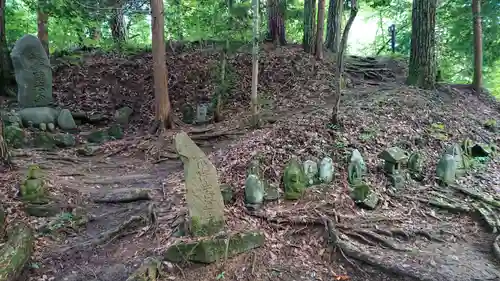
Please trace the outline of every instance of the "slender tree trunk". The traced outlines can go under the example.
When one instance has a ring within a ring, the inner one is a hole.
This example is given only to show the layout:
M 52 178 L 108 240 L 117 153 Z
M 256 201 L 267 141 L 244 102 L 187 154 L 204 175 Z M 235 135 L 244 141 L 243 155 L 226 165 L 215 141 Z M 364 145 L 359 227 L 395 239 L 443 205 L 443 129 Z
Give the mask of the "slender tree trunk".
M 420 87 L 426 89 L 431 89 L 435 87 L 436 75 L 436 56 L 435 51 L 436 40 L 435 35 L 436 13 L 437 0 L 413 0 L 412 21 L 411 52 L 410 51 L 409 71 L 407 81 L 408 84 Z
M 323 59 L 324 37 L 324 28 L 325 8 L 325 0 L 318 0 L 318 17 L 317 32 L 316 53 L 316 57 L 321 60 Z
M 259 40 L 259 0 L 252 0 L 253 16 L 253 38 L 252 61 L 252 81 L 251 98 L 251 102 L 252 126 L 256 128 L 260 126 L 259 106 L 257 90 L 258 84 L 258 70 Z
M 472 0 L 473 25 L 474 43 L 474 70 L 473 85 L 475 89 L 476 93 L 481 93 L 482 89 L 482 71 L 483 61 L 482 38 L 482 34 L 481 11 L 481 4 L 480 0 Z
M 315 50 L 315 46 L 316 40 L 315 36 L 316 30 L 316 0 L 304 0 L 304 28 L 303 47 L 305 52 L 308 53 L 313 54 Z
M 327 20 L 326 44 L 326 48 L 332 52 L 337 54 L 341 38 L 341 28 L 343 9 L 343 1 L 337 0 L 329 0 L 329 6 Z
M 331 123 L 335 125 L 339 125 L 340 123 L 339 113 L 341 97 L 342 85 L 344 84 L 343 79 L 345 51 L 346 51 L 347 45 L 348 36 L 353 23 L 358 12 L 359 8 L 357 0 L 350 0 L 350 15 L 343 32 L 341 40 L 339 45 L 339 50 L 337 54 L 337 65 L 335 73 L 335 92 L 334 107 L 332 111 Z
M 47 11 L 46 2 L 45 0 L 38 0 L 37 19 L 37 35 L 43 46 L 48 56 L 50 55 L 49 48 L 48 27 L 48 15 Z
M 286 45 L 285 25 L 284 18 L 284 14 L 286 6 L 285 3 L 286 0 L 267 0 L 268 10 L 268 27 L 269 31 L 268 31 L 272 41 L 277 45 Z
M 123 8 L 123 4 L 121 0 L 117 0 L 113 6 L 112 15 L 109 24 L 111 29 L 111 33 L 114 41 L 120 50 L 122 46 L 126 39 L 126 28 Z
M 173 127 L 173 122 L 170 102 L 168 92 L 168 76 L 166 63 L 164 29 L 164 7 L 163 0 L 151 0 L 152 20 L 152 49 L 153 57 L 154 87 L 156 107 L 156 120 L 160 125 L 160 129 L 169 129 Z
M 8 51 L 6 39 L 5 20 L 5 8 L 6 0 L 0 0 L 0 85 L 9 85 L 12 80 L 11 65 L 10 56 Z M 6 86 L 0 86 L 0 96 L 6 96 L 8 95 Z
M 11 165 L 11 159 L 9 151 L 7 145 L 6 141 L 4 140 L 3 133 L 3 128 L 4 124 L 2 119 L 0 115 L 0 163 L 2 167 L 3 168 L 10 167 Z M 2 238 L 3 237 L 0 237 L 0 242 Z M 4 1 L 2 0 L 0 0 L 0 1 Z M 0 223 L 2 223 L 1 220 Z

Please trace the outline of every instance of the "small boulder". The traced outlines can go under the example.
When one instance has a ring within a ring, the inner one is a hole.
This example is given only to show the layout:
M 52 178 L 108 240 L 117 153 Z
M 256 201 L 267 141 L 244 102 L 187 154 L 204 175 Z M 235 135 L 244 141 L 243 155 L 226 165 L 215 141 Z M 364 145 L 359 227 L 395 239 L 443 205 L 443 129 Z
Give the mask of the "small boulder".
M 9 146 L 13 148 L 22 148 L 26 143 L 26 136 L 24 130 L 19 127 L 14 125 L 10 125 L 5 127 L 3 132 L 5 141 L 8 145 Z
M 93 143 L 103 143 L 109 139 L 108 132 L 104 130 L 98 130 L 91 132 L 87 137 L 87 141 Z
M 242 233 L 232 234 L 228 237 L 217 237 L 209 239 L 203 239 L 199 241 L 191 242 L 183 242 L 170 246 L 163 255 L 165 260 L 176 263 L 188 261 L 208 264 L 213 263 L 226 258 L 230 258 L 242 253 L 247 252 L 253 249 L 263 246 L 265 241 L 265 237 L 263 233 L 259 232 L 249 232 L 247 233 Z
M 57 148 L 56 147 L 56 143 L 52 134 L 47 132 L 41 131 L 37 131 L 39 132 L 34 133 L 34 137 L 33 142 L 34 146 L 38 148 L 51 149 Z
M 48 131 L 53 132 L 55 131 L 55 127 L 54 123 L 48 123 L 47 126 Z
M 221 188 L 221 192 L 225 206 L 230 204 L 234 201 L 233 194 L 234 193 L 232 188 L 230 185 L 226 184 L 223 184 L 219 187 Z
M 194 110 L 192 106 L 188 104 L 184 104 L 186 105 L 183 105 L 181 110 L 182 112 L 182 121 L 187 124 L 193 124 L 195 120 L 195 114 Z
M 85 145 L 77 150 L 77 153 L 84 156 L 92 156 L 96 154 L 96 153 L 100 148 L 100 146 L 88 144 L 85 144 Z
M 42 123 L 55 123 L 57 119 L 59 113 L 56 109 L 48 107 L 33 107 L 31 108 L 25 108 L 18 112 L 20 117 L 21 117 L 23 125 L 28 127 L 32 126 L 37 127 Z
M 129 123 L 129 119 L 133 112 L 133 109 L 127 106 L 121 108 L 116 111 L 114 116 L 117 123 L 121 125 L 126 125 Z
M 265 189 L 264 201 L 268 201 L 269 202 L 278 200 L 280 196 L 279 191 L 277 186 L 273 184 L 269 184 Z
M 117 124 L 113 124 L 115 125 L 110 126 L 107 131 L 107 135 L 112 139 L 116 140 L 121 139 L 124 137 L 124 133 L 122 127 L 119 125 Z
M 71 134 L 67 133 L 58 133 L 53 136 L 54 141 L 56 145 L 56 146 L 65 148 L 70 147 L 72 147 L 76 145 L 76 141 L 75 137 Z
M 296 157 L 292 157 L 285 169 L 284 172 L 283 180 L 285 192 L 285 198 L 291 200 L 296 200 L 300 198 L 306 189 L 307 185 L 307 179 L 301 165 Z
M 378 203 L 379 199 L 377 195 L 371 190 L 370 186 L 365 183 L 361 183 L 359 184 L 358 184 L 354 187 L 351 195 L 355 203 L 359 206 L 363 208 L 371 210 L 375 209 Z
M 42 131 L 46 131 L 47 129 L 47 125 L 44 123 L 40 123 L 39 125 L 39 129 Z
M 59 127 L 63 130 L 73 130 L 77 128 L 77 126 L 70 111 L 67 109 L 62 109 L 57 119 L 57 123 Z

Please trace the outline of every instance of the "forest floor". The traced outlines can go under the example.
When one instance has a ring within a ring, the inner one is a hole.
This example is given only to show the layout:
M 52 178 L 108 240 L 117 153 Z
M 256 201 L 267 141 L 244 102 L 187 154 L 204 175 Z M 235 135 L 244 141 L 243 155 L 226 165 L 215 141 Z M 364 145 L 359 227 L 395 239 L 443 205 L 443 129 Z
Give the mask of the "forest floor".
M 500 105 L 490 98 L 472 93 L 467 86 L 441 85 L 437 90 L 425 91 L 404 85 L 405 64 L 391 59 L 349 58 L 347 68 L 352 84 L 343 94 L 341 112 L 343 125 L 340 129 L 330 126 L 333 66 L 328 60 L 320 62 L 304 54 L 297 45 L 265 52 L 261 57 L 259 84 L 265 126 L 257 131 L 249 128 L 249 95 L 251 91 L 251 55 L 239 52 L 230 60 L 233 89 L 224 109 L 222 122 L 201 127 L 177 126 L 176 131 L 183 129 L 190 132 L 218 169 L 220 181 L 235 187 L 236 203 L 225 207 L 226 227 L 233 230 L 258 229 L 265 232 L 265 246 L 215 265 L 177 265 L 164 262 L 162 280 L 500 280 L 500 269 L 494 255 L 495 235 L 471 207 L 477 200 L 496 205 L 500 188 L 500 161 L 496 159 L 476 164 L 456 185 L 473 189 L 479 196 L 449 187 L 439 187 L 435 180 L 436 163 L 446 147 L 468 138 L 474 141 L 500 144 L 500 135 L 485 128 L 484 123 L 491 118 L 500 122 Z M 157 137 L 146 134 L 153 117 L 152 58 L 150 52 L 131 56 L 121 56 L 100 54 L 73 56 L 54 69 L 54 93 L 59 104 L 73 111 L 98 112 L 111 117 L 117 108 L 129 105 L 134 111 L 125 138 L 101 145 L 99 154 L 91 157 L 78 156 L 77 148 L 49 152 L 32 149 L 13 150 L 14 160 L 18 168 L 1 176 L 2 201 L 6 202 L 9 221 L 20 219 L 29 221 L 37 230 L 36 247 L 28 274 L 31 280 L 79 280 L 124 281 L 148 256 L 158 256 L 178 239 L 174 234 L 186 214 L 182 165 L 174 156 L 167 136 Z M 243 190 L 246 169 L 250 159 L 259 152 L 266 163 L 265 174 L 273 183 L 279 183 L 283 168 L 293 154 L 305 159 L 331 156 L 334 160 L 336 175 L 333 184 L 309 188 L 303 198 L 297 201 L 279 201 L 266 204 L 256 217 L 244 211 Z M 168 53 L 169 92 L 176 115 L 184 103 L 192 103 L 208 97 L 216 90 L 215 74 L 219 60 L 219 53 L 207 49 Z M 51 194 L 73 206 L 78 206 L 87 216 L 86 224 L 79 226 L 70 217 L 42 218 L 27 217 L 15 195 L 25 167 L 31 163 L 39 164 L 47 174 Z M 420 151 L 425 157 L 425 178 L 420 182 L 409 180 L 397 194 L 391 192 L 376 155 L 389 146 L 398 146 L 408 151 Z M 352 148 L 358 148 L 369 168 L 365 179 L 382 199 L 376 210 L 368 211 L 356 207 L 348 194 L 347 165 Z M 151 200 L 116 204 L 94 203 L 93 198 L 117 189 L 149 189 Z M 152 231 L 145 225 L 123 230 L 134 216 L 151 212 L 153 202 L 158 226 Z M 344 247 L 328 246 L 329 230 L 321 219 L 326 215 L 335 221 Z M 465 206 L 452 212 L 429 204 L 437 196 L 448 202 Z M 41 231 L 49 222 L 54 227 L 49 233 Z M 80 129 L 82 136 L 93 128 L 83 125 Z

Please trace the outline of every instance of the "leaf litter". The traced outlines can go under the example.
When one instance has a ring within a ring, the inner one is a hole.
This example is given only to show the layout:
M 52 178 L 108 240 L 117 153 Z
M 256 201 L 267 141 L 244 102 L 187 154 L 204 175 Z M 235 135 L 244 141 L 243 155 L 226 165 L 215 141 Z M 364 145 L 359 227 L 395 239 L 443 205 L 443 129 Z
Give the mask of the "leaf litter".
M 425 178 L 420 186 L 411 181 L 405 193 L 410 196 L 433 189 L 436 162 L 446 146 L 467 138 L 480 142 L 499 141 L 498 135 L 485 129 L 482 124 L 488 119 L 500 120 L 498 105 L 461 87 L 443 86 L 434 91 L 426 91 L 401 85 L 402 76 L 406 71 L 400 62 L 392 61 L 386 63 L 392 74 L 380 80 L 368 80 L 358 77 L 361 70 L 347 73 L 356 87 L 346 89 L 342 97 L 342 128 L 330 126 L 333 66 L 331 62 L 319 62 L 292 46 L 281 50 L 267 53 L 260 58 L 259 94 L 269 100 L 263 108 L 263 118 L 268 121 L 262 129 L 252 131 L 247 129 L 249 95 L 251 88 L 251 55 L 237 53 L 230 61 L 235 77 L 233 88 L 224 109 L 224 121 L 216 125 L 217 130 L 239 129 L 245 134 L 236 139 L 208 141 L 217 148 L 217 141 L 223 144 L 208 155 L 217 167 L 221 183 L 231 184 L 236 192 L 236 203 L 226 207 L 227 228 L 233 231 L 260 229 L 266 233 L 265 247 L 235 258 L 224 264 L 225 277 L 232 280 L 244 280 L 242 273 L 250 274 L 256 281 L 269 278 L 273 272 L 281 276 L 304 276 L 326 280 L 346 274 L 355 280 L 357 276 L 346 270 L 347 265 L 334 258 L 326 245 L 324 226 L 318 220 L 321 214 L 330 214 L 339 217 L 339 224 L 368 225 L 372 228 L 374 219 L 379 227 L 397 227 L 403 229 L 415 229 L 439 223 L 459 235 L 481 231 L 473 220 L 436 212 L 427 206 L 407 200 L 396 200 L 388 195 L 387 182 L 380 169 L 379 151 L 391 146 L 399 146 L 409 151 L 420 151 L 425 157 Z M 86 56 L 82 65 L 60 66 L 54 76 L 54 93 L 59 104 L 74 111 L 99 112 L 112 117 L 113 111 L 122 106 L 129 106 L 135 110 L 129 128 L 129 138 L 108 143 L 102 146 L 106 153 L 113 152 L 113 147 L 134 144 L 118 154 L 134 157 L 131 151 L 138 150 L 143 142 L 156 142 L 155 138 L 140 136 L 153 118 L 154 98 L 152 91 L 152 56 L 147 53 L 126 58 L 107 55 Z M 280 183 L 284 166 L 293 154 L 303 160 L 332 156 L 336 173 L 334 182 L 328 185 L 309 189 L 303 198 L 295 202 L 279 201 L 266 204 L 260 218 L 247 214 L 243 201 L 243 191 L 246 169 L 251 159 L 258 156 L 261 160 L 266 178 L 276 184 Z M 219 54 L 195 50 L 176 55 L 168 54 L 169 80 L 169 93 L 176 115 L 182 105 L 209 99 L 217 87 L 214 74 L 219 60 Z M 346 171 L 350 153 L 354 147 L 360 150 L 369 169 L 365 179 L 383 199 L 375 211 L 364 211 L 354 205 L 348 194 Z M 182 200 L 172 206 L 167 217 L 159 227 L 157 252 L 177 241 L 172 235 L 175 220 L 187 214 Z M 461 179 L 463 185 L 478 184 L 490 192 L 500 187 L 499 161 L 492 161 L 481 173 L 482 179 L 472 176 Z M 2 177 L 8 192 L 1 193 L 12 206 L 8 211 L 10 219 L 34 220 L 24 216 L 14 195 L 16 188 L 12 183 L 21 175 L 12 173 Z M 213 265 L 179 273 L 174 266 L 168 280 L 192 280 L 220 274 L 220 265 Z M 166 174 L 161 184 L 170 187 L 162 197 L 184 197 L 183 173 L 179 171 Z M 444 127 L 443 135 L 432 135 L 433 123 Z M 56 182 L 49 190 L 69 196 Z M 38 238 L 37 250 L 45 246 L 46 240 Z M 352 69 L 359 69 L 357 60 L 352 57 Z M 143 168 L 151 167 L 146 163 Z

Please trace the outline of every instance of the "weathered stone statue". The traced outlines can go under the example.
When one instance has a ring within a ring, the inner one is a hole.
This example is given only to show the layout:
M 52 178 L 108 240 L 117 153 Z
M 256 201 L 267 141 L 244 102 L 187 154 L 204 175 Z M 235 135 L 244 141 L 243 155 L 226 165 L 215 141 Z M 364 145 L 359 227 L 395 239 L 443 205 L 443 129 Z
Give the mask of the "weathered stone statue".
M 52 88 L 52 72 L 49 59 L 41 43 L 37 37 L 29 34 L 19 39 L 12 50 L 11 57 L 13 63 L 18 90 L 17 96 L 18 102 L 21 107 L 38 107 L 47 106 L 53 103 Z
M 286 167 L 284 173 L 283 180 L 285 192 L 285 198 L 291 200 L 295 200 L 300 198 L 304 192 L 307 186 L 307 179 L 302 166 L 296 157 L 293 157 L 289 162 Z

